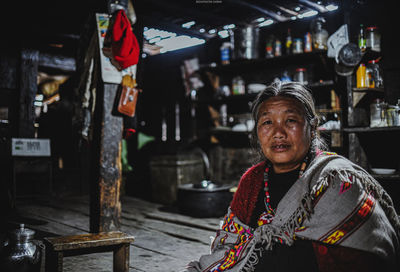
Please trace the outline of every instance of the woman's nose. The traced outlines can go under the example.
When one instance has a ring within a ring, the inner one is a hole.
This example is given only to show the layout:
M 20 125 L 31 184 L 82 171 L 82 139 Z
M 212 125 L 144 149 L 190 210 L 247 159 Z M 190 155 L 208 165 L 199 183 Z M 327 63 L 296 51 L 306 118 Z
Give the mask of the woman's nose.
M 276 123 L 273 129 L 273 135 L 272 135 L 274 139 L 280 139 L 285 138 L 286 134 L 286 132 L 284 128 L 281 124 L 278 123 L 277 125 Z

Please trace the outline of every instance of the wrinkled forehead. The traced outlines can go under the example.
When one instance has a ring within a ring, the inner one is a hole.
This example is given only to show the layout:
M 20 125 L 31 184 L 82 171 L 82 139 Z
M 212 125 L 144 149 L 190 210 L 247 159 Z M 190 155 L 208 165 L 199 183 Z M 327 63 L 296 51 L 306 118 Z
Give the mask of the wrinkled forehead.
M 259 106 L 257 112 L 257 120 L 262 116 L 273 112 L 292 113 L 298 114 L 304 116 L 305 118 L 305 109 L 302 103 L 296 99 L 295 98 L 279 96 L 275 96 L 267 99 L 262 102 Z

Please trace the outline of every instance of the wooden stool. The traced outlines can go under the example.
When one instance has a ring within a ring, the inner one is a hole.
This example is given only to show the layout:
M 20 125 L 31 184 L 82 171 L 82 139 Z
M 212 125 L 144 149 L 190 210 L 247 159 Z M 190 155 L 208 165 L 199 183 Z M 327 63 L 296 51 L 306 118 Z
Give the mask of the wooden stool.
M 63 268 L 63 257 L 73 256 L 94 253 L 113 251 L 113 272 L 129 272 L 129 255 L 130 243 L 134 242 L 134 237 L 121 232 L 105 232 L 103 233 L 75 235 L 71 236 L 49 237 L 44 238 L 44 242 L 46 246 L 45 263 L 45 268 L 46 272 L 62 272 Z

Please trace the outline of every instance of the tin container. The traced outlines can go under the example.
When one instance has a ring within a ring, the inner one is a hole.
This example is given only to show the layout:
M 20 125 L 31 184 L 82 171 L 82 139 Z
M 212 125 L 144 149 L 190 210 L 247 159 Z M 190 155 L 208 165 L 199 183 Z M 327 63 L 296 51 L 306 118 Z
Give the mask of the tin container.
M 234 30 L 233 35 L 231 35 L 231 44 L 233 44 L 233 59 L 257 59 L 259 56 L 259 28 L 251 26 L 246 26 L 248 27 L 238 28 Z

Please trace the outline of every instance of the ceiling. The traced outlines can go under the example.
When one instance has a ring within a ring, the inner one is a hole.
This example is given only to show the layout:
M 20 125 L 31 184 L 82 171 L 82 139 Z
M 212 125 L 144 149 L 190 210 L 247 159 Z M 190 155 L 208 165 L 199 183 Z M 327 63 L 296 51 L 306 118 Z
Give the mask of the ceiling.
M 326 6 L 336 1 L 318 0 L 254 0 L 250 1 L 240 0 L 171 0 L 167 1 L 159 0 L 134 0 L 135 9 L 144 22 L 146 26 L 164 28 L 164 30 L 182 32 L 203 38 L 208 39 L 216 35 L 208 32 L 213 29 L 221 30 L 226 26 L 233 24 L 236 26 L 253 24 L 251 25 L 257 25 L 261 23 L 260 19 L 265 21 L 269 19 L 275 23 L 284 22 L 307 12 L 317 11 L 319 13 L 327 12 Z M 188 29 L 182 28 L 182 24 L 195 20 L 195 24 Z
M 259 25 L 261 19 L 266 20 L 271 19 L 275 23 L 287 21 L 293 17 L 311 11 L 317 11 L 322 14 L 327 11 L 326 6 L 333 1 L 325 0 L 254 0 L 250 1 L 236 0 L 119 0 L 123 4 L 132 1 L 137 18 L 141 26 L 156 27 L 160 29 L 207 39 L 214 37 L 225 26 L 234 24 L 236 27 L 245 24 Z M 37 46 L 42 51 L 51 51 L 58 50 L 63 54 L 73 56 L 85 24 L 93 13 L 100 12 L 107 12 L 108 2 L 117 0 L 69 0 L 63 1 L 41 0 L 27 2 L 22 10 L 23 26 L 25 30 L 23 40 L 29 44 L 24 46 Z M 183 28 L 182 24 L 190 21 L 196 21 L 191 28 Z M 215 29 L 215 33 L 209 32 Z

